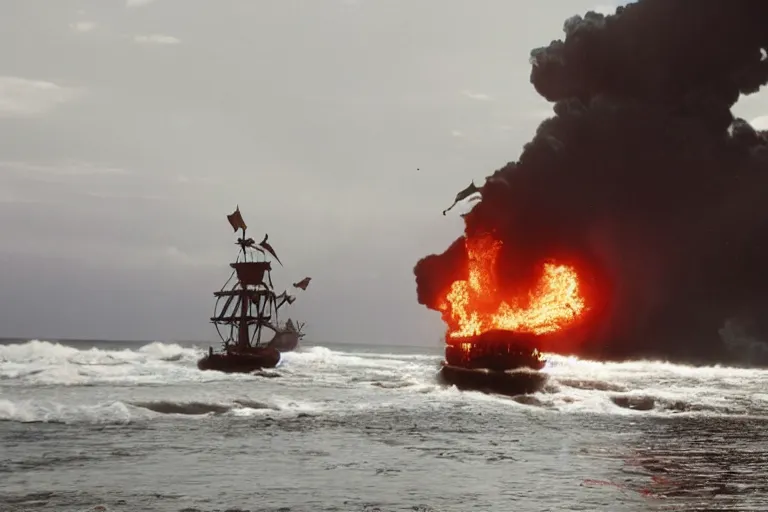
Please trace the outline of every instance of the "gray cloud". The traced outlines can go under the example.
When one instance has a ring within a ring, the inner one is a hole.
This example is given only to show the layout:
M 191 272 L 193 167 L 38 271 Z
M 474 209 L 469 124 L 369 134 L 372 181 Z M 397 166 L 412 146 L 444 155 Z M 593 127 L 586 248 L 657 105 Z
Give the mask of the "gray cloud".
M 159 44 L 163 45 L 168 44 L 179 44 L 181 41 L 177 38 L 172 36 L 159 34 L 153 34 L 149 35 L 138 35 L 134 36 L 134 41 L 138 43 L 145 44 Z
M 81 21 L 70 24 L 70 28 L 75 31 L 83 33 L 91 31 L 95 29 L 97 25 L 95 22 L 87 21 Z
M 147 5 L 156 1 L 157 0 L 126 0 L 126 6 L 129 7 L 137 7 Z
M 36 80 L 12 76 L 0 76 L 0 117 L 12 118 L 21 117 L 32 117 L 45 114 L 59 105 L 74 100 L 82 92 L 75 88 L 66 87 L 44 80 Z
M 467 97 L 471 99 L 482 101 L 488 101 L 492 99 L 489 95 L 482 93 L 474 92 L 464 90 L 466 91 L 462 91 L 462 94 Z

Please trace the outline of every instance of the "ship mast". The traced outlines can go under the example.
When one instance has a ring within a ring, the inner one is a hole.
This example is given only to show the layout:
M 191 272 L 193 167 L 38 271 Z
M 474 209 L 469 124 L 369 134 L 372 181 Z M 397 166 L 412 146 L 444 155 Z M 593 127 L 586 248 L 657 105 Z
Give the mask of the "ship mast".
M 242 235 L 236 243 L 241 248 L 236 261 L 229 265 L 235 270 L 220 291 L 213 293 L 217 298 L 214 317 L 211 318 L 226 346 L 233 342 L 239 351 L 260 345 L 264 326 L 277 330 L 271 323 L 272 306 L 274 302 L 276 315 L 277 306 L 271 278 L 271 263 L 265 259 L 261 262 L 253 256 L 255 252 L 264 255 L 266 250 L 279 261 L 272 247 L 267 243 L 267 235 L 259 245 L 251 238 L 246 238 L 247 227 L 238 209 L 227 217 L 235 232 L 241 229 Z M 219 330 L 220 325 L 228 326 L 230 330 L 229 336 L 225 338 Z M 219 300 L 227 298 L 222 308 L 218 308 Z M 235 283 L 227 290 L 227 286 L 236 275 Z M 249 328 L 254 325 L 253 333 Z M 249 251 L 252 255 L 249 259 Z
M 238 339 L 237 344 L 240 349 L 244 349 L 250 346 L 249 326 L 248 321 L 248 315 L 250 307 L 250 300 L 248 287 L 238 278 L 240 286 L 240 314 L 236 321 L 238 322 Z M 241 227 L 242 231 L 242 237 L 238 240 L 241 250 L 243 261 L 247 261 L 246 240 L 246 230 L 247 226 L 243 222 Z

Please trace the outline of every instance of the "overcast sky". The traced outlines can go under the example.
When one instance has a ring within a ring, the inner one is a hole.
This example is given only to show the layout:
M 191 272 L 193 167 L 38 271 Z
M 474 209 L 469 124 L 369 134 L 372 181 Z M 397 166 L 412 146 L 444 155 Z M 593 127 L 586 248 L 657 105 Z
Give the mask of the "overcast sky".
M 308 275 L 314 280 L 290 313 L 307 324 L 308 340 L 436 345 L 444 330 L 438 315 L 417 304 L 412 269 L 419 257 L 443 250 L 462 231 L 461 207 L 442 217 L 457 192 L 517 157 L 541 120 L 552 110 L 529 85 L 529 51 L 562 36 L 563 20 L 594 8 L 609 10 L 616 5 L 579 0 L 516 1 L 495 0 L 0 0 L 0 337 L 216 340 L 209 318 L 213 305 L 212 293 L 228 278 L 235 237 L 225 218 L 239 204 L 252 236 L 259 240 L 265 231 L 285 266 L 272 273 L 278 290 Z M 738 106 L 748 121 L 768 113 L 768 100 L 764 94 Z

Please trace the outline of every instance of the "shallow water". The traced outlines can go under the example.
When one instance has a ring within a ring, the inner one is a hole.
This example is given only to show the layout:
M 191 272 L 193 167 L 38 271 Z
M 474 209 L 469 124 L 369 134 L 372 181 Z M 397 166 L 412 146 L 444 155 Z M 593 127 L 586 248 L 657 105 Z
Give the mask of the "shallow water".
M 767 510 L 768 503 L 768 372 L 725 368 L 696 368 L 653 362 L 606 364 L 552 356 L 546 370 L 551 379 L 545 391 L 515 400 L 440 387 L 434 382 L 440 350 L 393 347 L 336 346 L 310 347 L 287 355 L 279 368 L 259 375 L 230 375 L 197 371 L 195 361 L 207 349 L 163 343 L 71 343 L 67 345 L 37 341 L 0 345 L 0 481 L 0 510 L 89 510 L 206 511 L 235 509 L 257 511 L 526 511 Z

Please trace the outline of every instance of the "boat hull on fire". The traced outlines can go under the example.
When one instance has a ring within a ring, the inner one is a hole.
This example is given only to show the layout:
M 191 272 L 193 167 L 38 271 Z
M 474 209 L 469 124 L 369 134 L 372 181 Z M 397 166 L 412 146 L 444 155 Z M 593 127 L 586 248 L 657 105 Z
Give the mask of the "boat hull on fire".
M 512 397 L 534 393 L 543 389 L 548 379 L 547 375 L 527 368 L 505 371 L 500 371 L 485 369 L 468 369 L 443 363 L 438 375 L 438 382 L 444 385 L 453 386 L 462 391 L 476 391 L 491 394 L 498 394 Z
M 453 385 L 462 390 L 469 390 L 513 396 L 533 393 L 542 389 L 548 378 L 546 374 L 538 372 L 544 367 L 546 362 L 536 348 L 537 336 L 501 330 L 492 330 L 477 336 L 464 338 L 447 338 L 446 357 L 438 374 L 438 381 L 445 385 Z

